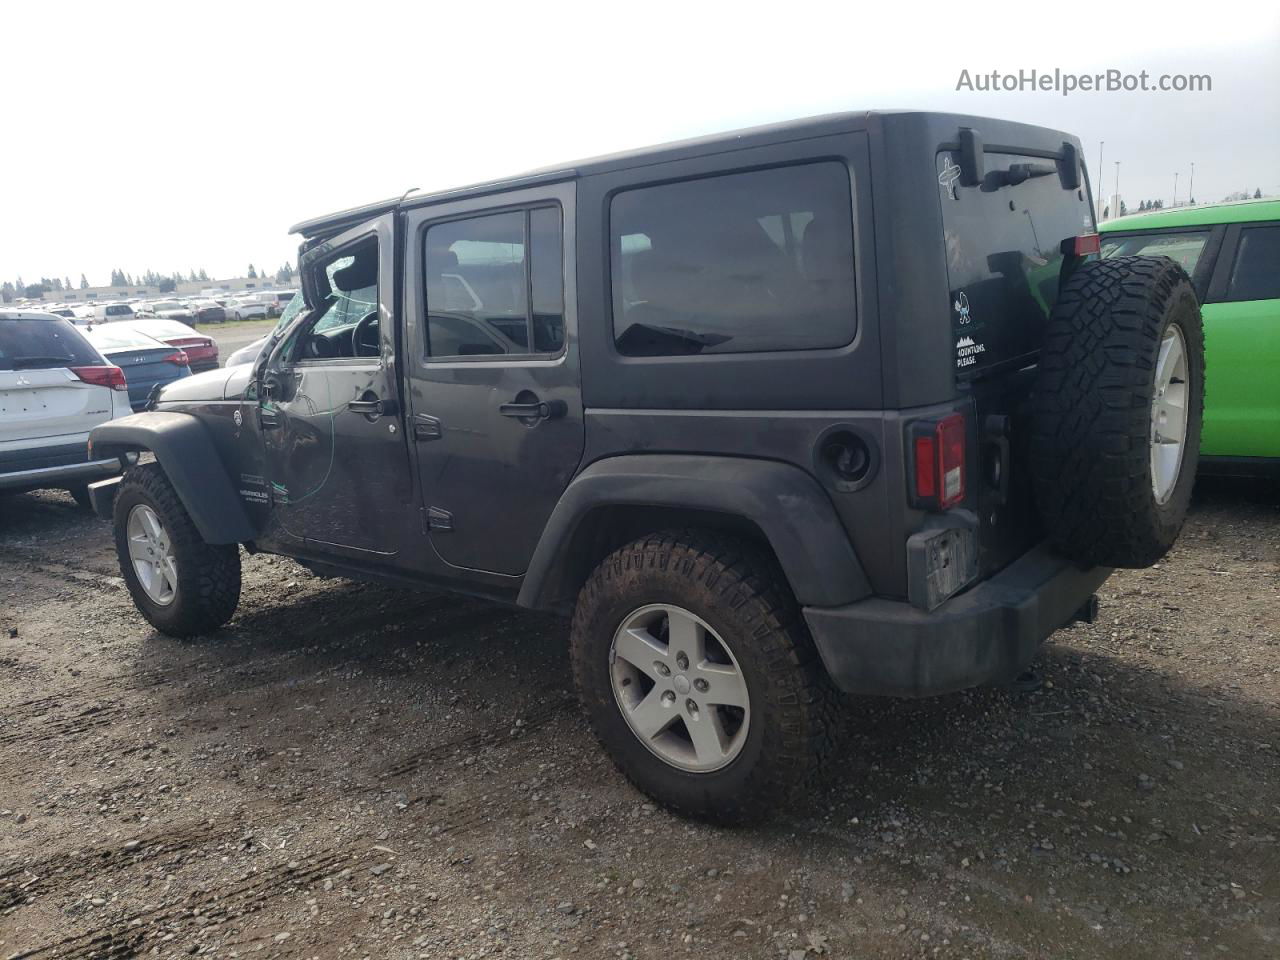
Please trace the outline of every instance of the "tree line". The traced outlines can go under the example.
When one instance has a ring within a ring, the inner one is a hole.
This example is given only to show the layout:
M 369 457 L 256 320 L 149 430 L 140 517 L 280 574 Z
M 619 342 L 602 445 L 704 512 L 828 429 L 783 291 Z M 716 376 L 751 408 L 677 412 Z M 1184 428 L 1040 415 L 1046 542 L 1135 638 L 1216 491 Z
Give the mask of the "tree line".
M 117 268 L 111 271 L 109 286 L 123 288 L 139 286 L 157 287 L 161 293 L 171 293 L 182 283 L 210 282 L 210 278 L 205 268 L 193 269 L 188 272 L 176 271 L 171 274 L 161 274 L 149 269 L 142 273 L 134 275 Z M 83 272 L 77 285 L 73 285 L 70 277 L 41 277 L 38 282 L 27 283 L 20 275 L 13 281 L 4 281 L 0 286 L 0 300 L 7 304 L 18 297 L 35 298 L 48 294 L 79 289 L 87 289 L 92 286 Z M 295 273 L 293 265 L 286 262 L 272 274 L 265 270 L 259 272 L 251 262 L 245 275 L 250 279 L 274 279 L 275 283 L 286 284 L 292 283 Z

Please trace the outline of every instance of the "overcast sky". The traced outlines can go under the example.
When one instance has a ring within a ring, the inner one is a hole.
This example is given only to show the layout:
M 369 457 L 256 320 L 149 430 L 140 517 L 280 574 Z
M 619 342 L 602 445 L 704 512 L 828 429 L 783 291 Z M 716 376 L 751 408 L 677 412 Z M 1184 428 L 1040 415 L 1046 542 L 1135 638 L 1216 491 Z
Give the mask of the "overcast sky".
M 273 270 L 297 253 L 287 227 L 305 218 L 417 188 L 438 189 L 634 146 L 837 110 L 906 106 L 961 111 L 1051 125 L 1082 137 L 1091 178 L 1097 176 L 1099 140 L 1105 141 L 1103 193 L 1112 193 L 1117 159 L 1124 199 L 1172 198 L 1175 170 L 1182 199 L 1195 162 L 1195 195 L 1203 203 L 1246 188 L 1280 195 L 1280 11 L 1251 2 L 1163 3 L 1140 11 L 1121 4 L 894 4 L 892 12 L 855 4 L 560 3 L 554 2 L 420 4 L 376 2 L 59 3 L 19 0 L 6 5 L 0 45 L 0 225 L 0 281 L 58 276 L 104 284 L 114 266 L 132 273 L 206 268 L 212 276 L 239 275 L 250 263 Z M 959 74 L 1021 68 L 1086 73 L 1107 69 L 1212 75 L 1210 93 L 957 93 Z

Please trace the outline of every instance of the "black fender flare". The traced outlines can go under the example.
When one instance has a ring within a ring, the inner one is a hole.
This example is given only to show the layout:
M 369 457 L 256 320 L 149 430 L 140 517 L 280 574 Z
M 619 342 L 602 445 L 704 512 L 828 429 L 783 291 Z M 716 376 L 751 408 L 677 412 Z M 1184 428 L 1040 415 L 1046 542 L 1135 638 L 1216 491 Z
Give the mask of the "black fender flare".
M 210 544 L 240 543 L 254 539 L 255 531 L 227 473 L 209 430 L 199 418 L 190 414 L 171 412 L 145 412 L 127 416 L 101 424 L 91 431 L 89 441 L 92 456 L 106 458 L 134 451 L 151 451 L 164 471 L 203 539 Z
M 746 520 L 758 528 L 770 544 L 799 603 L 804 606 L 833 607 L 855 602 L 872 594 L 870 585 L 848 536 L 828 496 L 816 479 L 798 467 L 778 461 L 695 455 L 634 454 L 612 457 L 592 463 L 568 485 L 545 527 L 522 583 L 516 603 L 522 606 L 541 609 L 563 608 L 578 585 L 570 582 L 571 554 L 578 528 L 592 511 L 604 506 L 668 507 L 718 513 Z

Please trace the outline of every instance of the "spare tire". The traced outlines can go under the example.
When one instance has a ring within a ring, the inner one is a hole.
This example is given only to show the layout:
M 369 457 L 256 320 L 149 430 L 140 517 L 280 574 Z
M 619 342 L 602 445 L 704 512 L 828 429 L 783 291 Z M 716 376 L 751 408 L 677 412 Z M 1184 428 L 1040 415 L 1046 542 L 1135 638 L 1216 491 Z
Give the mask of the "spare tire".
M 1144 568 L 1156 562 L 1171 548 L 1185 520 L 1197 468 L 1203 409 L 1204 360 L 1201 310 L 1187 273 L 1177 264 L 1165 257 L 1122 257 L 1082 263 L 1066 282 L 1049 320 L 1041 352 L 1035 392 L 1031 463 L 1037 506 L 1048 537 L 1059 551 L 1079 564 Z

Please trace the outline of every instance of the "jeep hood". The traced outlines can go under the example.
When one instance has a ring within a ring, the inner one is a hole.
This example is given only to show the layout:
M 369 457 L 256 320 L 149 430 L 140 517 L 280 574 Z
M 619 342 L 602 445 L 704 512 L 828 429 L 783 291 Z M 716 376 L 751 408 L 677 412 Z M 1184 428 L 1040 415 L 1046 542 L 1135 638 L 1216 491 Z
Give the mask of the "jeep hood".
M 166 385 L 159 393 L 158 403 L 186 403 L 229 399 L 242 396 L 252 376 L 253 369 L 252 365 L 229 368 L 221 368 L 190 376 Z

